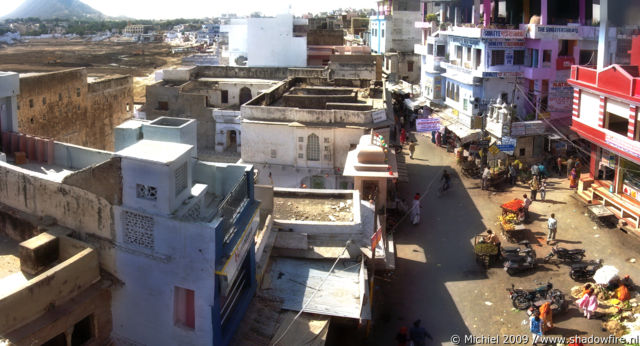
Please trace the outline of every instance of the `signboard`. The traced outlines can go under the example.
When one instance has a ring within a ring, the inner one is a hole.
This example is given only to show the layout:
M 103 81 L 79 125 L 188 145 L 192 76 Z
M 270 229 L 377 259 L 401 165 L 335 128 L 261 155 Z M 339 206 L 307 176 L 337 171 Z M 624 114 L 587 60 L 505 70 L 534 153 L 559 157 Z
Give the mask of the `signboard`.
M 481 140 L 479 141 L 478 142 L 478 147 L 481 148 L 488 148 L 489 144 L 489 140 Z
M 452 36 L 451 38 L 450 36 L 450 41 L 457 43 L 463 46 L 468 47 L 476 45 L 479 45 L 480 41 L 479 39 L 472 38 L 468 38 Z
M 417 132 L 424 132 L 439 131 L 440 129 L 440 120 L 441 119 L 433 117 L 435 118 L 422 118 L 416 119 L 416 128 Z
M 540 39 L 542 38 L 559 40 L 557 39 L 567 39 L 572 40 L 583 38 L 579 31 L 579 27 L 575 26 L 571 26 L 557 25 L 559 26 L 551 25 L 535 25 L 535 30 L 533 33 L 533 38 Z
M 620 137 L 612 135 L 606 135 L 605 139 L 605 143 L 606 143 L 635 158 L 640 158 L 640 143 L 629 139 L 625 137 Z
M 546 126 L 543 121 L 534 121 L 516 122 L 511 124 L 511 136 L 514 137 L 525 136 L 540 135 L 546 133 Z
M 487 47 L 492 48 L 506 48 L 523 47 L 525 46 L 525 42 L 521 40 L 489 40 L 487 42 Z
M 630 186 L 632 185 L 623 184 L 622 192 L 630 197 L 639 201 L 640 201 L 640 191 L 634 187 Z
M 494 155 L 499 153 L 500 151 L 500 150 L 497 146 L 497 145 L 493 144 L 495 145 L 491 145 L 488 149 L 489 152 Z
M 375 249 L 382 238 L 382 227 L 379 227 L 375 233 L 371 236 L 371 250 L 374 255 L 375 255 Z
M 563 56 L 565 57 L 558 56 L 556 60 L 556 69 L 559 70 L 565 70 L 570 69 L 572 65 L 575 65 L 575 60 L 573 56 Z
M 384 110 L 378 110 L 372 113 L 372 119 L 373 123 L 378 123 L 387 120 L 386 110 L 382 109 Z
M 481 34 L 481 38 L 525 38 L 525 30 L 519 30 L 497 29 L 482 29 Z
M 501 144 L 497 145 L 497 148 L 501 151 L 506 153 L 510 155 L 514 152 L 516 146 L 517 140 L 514 138 L 506 136 L 503 136 L 501 140 Z
M 473 144 L 469 146 L 469 153 L 475 153 L 479 152 L 479 148 L 478 145 L 475 145 Z
M 224 277 L 223 284 L 223 289 L 225 293 L 230 289 L 229 284 L 233 282 L 244 260 L 249 249 L 253 244 L 256 229 L 257 229 L 259 219 L 255 217 L 258 211 L 257 209 L 238 242 L 221 270 L 215 273 Z

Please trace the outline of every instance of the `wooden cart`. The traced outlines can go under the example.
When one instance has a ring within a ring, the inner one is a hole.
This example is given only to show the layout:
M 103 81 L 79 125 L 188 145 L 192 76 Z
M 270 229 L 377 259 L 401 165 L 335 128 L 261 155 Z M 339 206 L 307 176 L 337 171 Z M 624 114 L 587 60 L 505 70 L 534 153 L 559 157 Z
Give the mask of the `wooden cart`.
M 487 268 L 498 260 L 498 247 L 493 244 L 484 242 L 484 234 L 478 234 L 474 237 L 474 241 L 473 243 L 476 262 L 483 265 Z
M 510 242 L 515 243 L 519 240 L 520 232 L 525 229 L 521 222 L 524 221 L 524 201 L 519 199 L 515 199 L 502 205 L 501 204 L 502 214 L 499 218 L 502 231 L 504 238 Z

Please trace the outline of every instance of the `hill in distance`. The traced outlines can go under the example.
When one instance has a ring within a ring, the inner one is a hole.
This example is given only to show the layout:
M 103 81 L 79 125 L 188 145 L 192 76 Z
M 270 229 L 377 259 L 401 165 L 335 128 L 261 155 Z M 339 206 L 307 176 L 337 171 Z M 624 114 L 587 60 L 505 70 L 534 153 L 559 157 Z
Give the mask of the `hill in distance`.
M 43 19 L 51 19 L 55 18 L 66 19 L 70 19 L 99 20 L 107 17 L 101 13 L 88 5 L 78 0 L 25 0 L 18 8 L 8 15 L 3 16 L 4 19 L 9 18 L 18 18 L 37 17 Z

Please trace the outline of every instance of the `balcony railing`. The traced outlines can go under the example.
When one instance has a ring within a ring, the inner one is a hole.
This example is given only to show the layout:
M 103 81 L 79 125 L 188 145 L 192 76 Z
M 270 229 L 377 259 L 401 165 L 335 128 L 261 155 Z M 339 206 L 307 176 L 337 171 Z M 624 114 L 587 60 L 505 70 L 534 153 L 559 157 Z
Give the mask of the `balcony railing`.
M 228 195 L 220 204 L 218 208 L 220 217 L 222 218 L 222 223 L 224 235 L 224 244 L 228 243 L 233 237 L 236 230 L 235 223 L 239 215 L 242 211 L 248 200 L 248 187 L 246 175 L 243 175 L 242 179 L 236 184 Z

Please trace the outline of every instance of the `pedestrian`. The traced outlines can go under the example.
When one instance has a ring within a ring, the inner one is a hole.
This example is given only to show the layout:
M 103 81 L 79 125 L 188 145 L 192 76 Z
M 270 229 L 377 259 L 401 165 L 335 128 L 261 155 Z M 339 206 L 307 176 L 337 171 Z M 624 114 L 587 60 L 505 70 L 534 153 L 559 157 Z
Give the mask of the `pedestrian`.
M 553 328 L 551 303 L 549 302 L 545 302 L 539 309 L 540 313 L 540 317 L 543 323 L 542 324 L 542 334 L 547 334 L 548 331 L 552 328 Z
M 431 142 L 434 144 L 436 144 L 436 131 L 432 131 L 431 134 Z
M 484 165 L 484 169 L 482 175 L 482 190 L 486 190 L 488 187 L 488 180 L 490 177 L 491 173 L 488 167 Z
M 540 340 L 540 338 L 542 334 L 542 321 L 539 316 L 539 312 L 536 311 L 530 318 L 530 330 L 532 334 L 532 345 L 537 345 L 537 344 Z
M 529 208 L 532 203 L 532 200 L 528 198 L 529 197 L 525 194 L 523 195 L 524 201 L 524 205 L 523 205 L 525 220 L 528 220 L 529 216 Z
M 533 164 L 531 167 L 531 173 L 533 177 L 537 177 L 540 174 L 539 169 L 539 165 L 537 164 Z
M 548 243 L 555 240 L 557 229 L 557 220 L 555 219 L 555 215 L 553 212 L 548 219 L 548 225 L 549 233 L 547 239 L 547 243 Z
M 412 207 L 411 212 L 412 212 L 411 217 L 411 221 L 413 225 L 417 225 L 420 221 L 420 211 L 421 207 L 420 202 L 420 194 L 416 193 L 414 197 L 414 199 L 412 203 Z
M 573 157 L 569 157 L 569 159 L 567 161 L 567 177 L 569 180 L 570 176 L 570 175 L 574 165 L 574 162 Z
M 516 183 L 517 179 L 517 174 L 518 176 L 517 170 L 515 166 L 515 164 L 513 164 L 509 166 L 509 173 L 510 183 L 513 187 Z
M 539 181 L 539 177 L 537 176 L 533 176 L 533 177 L 529 184 L 530 186 L 531 198 L 534 202 L 536 199 L 537 193 L 539 189 L 540 186 Z
M 442 134 L 439 130 L 437 133 L 436 131 L 436 145 L 439 147 L 441 147 L 442 141 Z
M 414 345 L 415 346 L 422 346 L 426 345 L 426 338 L 433 340 L 432 336 L 428 333 L 424 327 L 420 326 L 421 320 L 417 319 L 413 324 L 413 326 L 409 331 L 410 338 Z
M 410 158 L 413 159 L 414 154 L 416 145 L 416 142 L 414 141 L 412 141 L 409 145 Z
M 407 346 L 410 340 L 407 327 L 402 326 L 396 336 L 397 345 L 400 346 Z
M 539 175 L 540 179 L 542 179 L 546 178 L 547 174 L 546 168 L 543 163 L 540 163 L 538 166 Z
M 557 168 L 556 166 L 556 171 L 559 177 L 563 176 L 562 175 L 562 168 L 563 160 L 561 156 L 558 156 L 558 157 L 556 161 Z
M 403 127 L 401 130 L 400 137 L 400 144 L 403 145 L 406 143 L 406 138 L 407 136 L 406 131 Z
M 574 165 L 574 169 L 575 167 L 576 174 L 578 178 L 579 179 L 581 175 L 582 165 L 582 163 L 578 160 L 577 159 Z
M 542 180 L 539 187 L 540 196 L 542 201 L 544 201 L 546 197 L 546 184 L 547 186 L 546 180 L 547 182 L 546 178 Z
M 573 167 L 571 171 L 569 176 L 570 182 L 570 188 L 576 188 L 578 184 L 578 176 L 575 167 Z
M 593 289 L 589 289 L 583 297 L 576 301 L 576 303 L 581 310 L 582 308 L 584 316 L 589 320 L 591 316 L 597 308 L 598 306 L 597 294 L 595 294 Z

